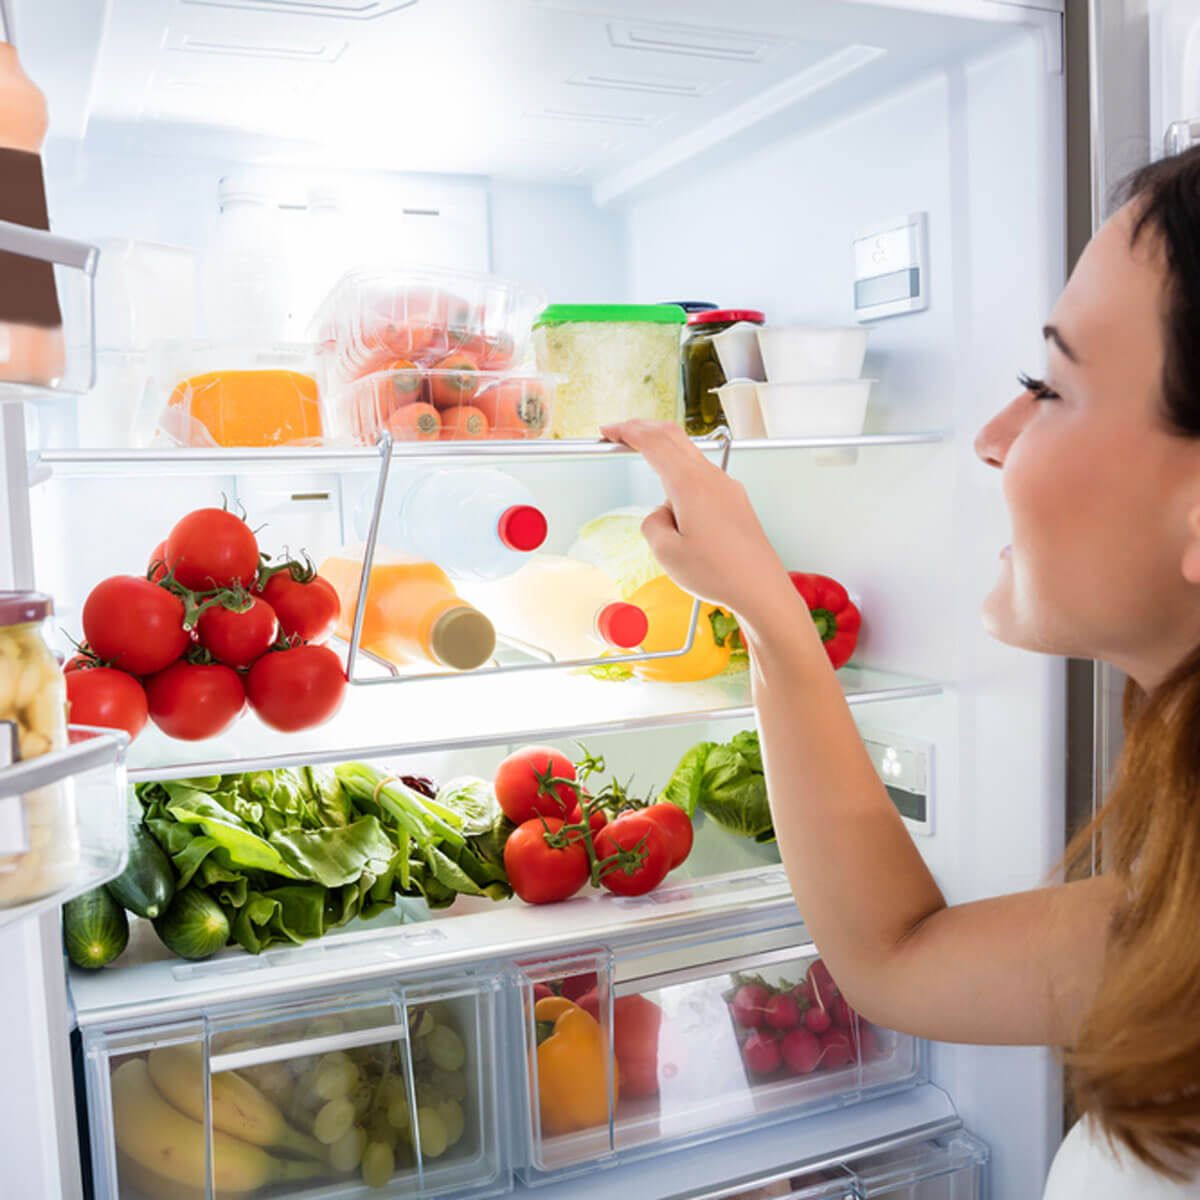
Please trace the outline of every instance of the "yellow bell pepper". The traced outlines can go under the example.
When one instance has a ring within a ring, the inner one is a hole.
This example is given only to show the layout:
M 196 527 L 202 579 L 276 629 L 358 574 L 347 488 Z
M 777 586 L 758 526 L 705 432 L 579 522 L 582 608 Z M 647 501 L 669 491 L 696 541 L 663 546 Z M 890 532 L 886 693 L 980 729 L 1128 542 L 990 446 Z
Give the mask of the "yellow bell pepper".
M 642 678 L 655 681 L 686 682 L 703 680 L 718 674 L 729 665 L 732 650 L 727 637 L 721 646 L 716 641 L 711 620 L 712 614 L 725 611 L 709 604 L 702 604 L 694 641 L 691 649 L 684 655 L 631 664 L 633 671 Z M 645 651 L 656 652 L 680 648 L 686 640 L 694 599 L 664 574 L 643 585 L 630 598 L 630 602 L 642 608 L 648 618 L 649 628 L 642 647 Z
M 537 1047 L 536 1060 L 542 1130 L 545 1135 L 554 1136 L 607 1124 L 609 1117 L 609 1074 L 613 1070 L 613 1107 L 617 1101 L 617 1081 L 609 1050 L 598 1022 L 589 1013 L 563 997 L 553 996 L 540 999 L 533 1010 L 538 1025 L 552 1025 Z

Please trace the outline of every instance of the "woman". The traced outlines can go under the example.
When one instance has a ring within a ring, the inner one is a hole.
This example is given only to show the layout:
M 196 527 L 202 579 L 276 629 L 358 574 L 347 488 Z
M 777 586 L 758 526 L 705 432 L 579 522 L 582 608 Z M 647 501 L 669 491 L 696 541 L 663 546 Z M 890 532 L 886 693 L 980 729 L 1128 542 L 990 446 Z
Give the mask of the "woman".
M 1200 148 L 1146 168 L 1128 182 L 1126 205 L 1097 233 L 1078 263 L 1045 328 L 1049 368 L 1044 381 L 1021 378 L 1023 391 L 979 432 L 975 447 L 983 463 L 1000 470 L 1014 533 L 983 611 L 987 632 L 1004 642 L 1038 652 L 1103 659 L 1128 673 L 1127 741 L 1118 776 L 1104 809 L 1067 853 L 1075 868 L 1087 862 L 1092 831 L 1103 839 L 1104 874 L 966 905 L 947 906 L 870 763 L 821 643 L 738 482 L 725 476 L 673 426 L 630 421 L 604 432 L 642 452 L 663 481 L 667 502 L 645 520 L 645 534 L 664 567 L 685 588 L 736 613 L 751 651 L 753 686 L 779 849 L 806 925 L 851 1004 L 872 1021 L 940 1041 L 1064 1046 L 1082 1122 L 1068 1135 L 1051 1171 L 1045 1200 L 1200 1195 L 1200 775 Z

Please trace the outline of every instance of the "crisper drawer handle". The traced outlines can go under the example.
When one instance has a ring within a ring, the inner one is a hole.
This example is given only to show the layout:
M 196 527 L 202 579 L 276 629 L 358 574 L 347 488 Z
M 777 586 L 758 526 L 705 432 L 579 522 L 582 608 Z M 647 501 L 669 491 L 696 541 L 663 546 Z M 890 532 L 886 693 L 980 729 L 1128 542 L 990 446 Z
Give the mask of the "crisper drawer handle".
M 209 1064 L 210 1074 L 294 1059 L 298 1057 L 379 1044 L 385 1041 L 406 1040 L 408 1033 L 407 1025 L 402 1023 L 364 1030 L 290 1042 L 231 1052 L 210 1057 Z

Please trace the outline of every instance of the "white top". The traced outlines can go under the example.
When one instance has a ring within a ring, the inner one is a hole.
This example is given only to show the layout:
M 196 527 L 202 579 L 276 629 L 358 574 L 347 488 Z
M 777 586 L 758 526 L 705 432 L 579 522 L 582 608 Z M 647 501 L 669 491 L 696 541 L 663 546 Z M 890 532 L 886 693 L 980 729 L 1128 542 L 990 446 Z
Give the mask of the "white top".
M 1182 1200 L 1200 1197 L 1200 1176 L 1187 1183 L 1178 1183 L 1149 1169 L 1121 1146 L 1114 1152 L 1104 1136 L 1094 1131 L 1086 1117 L 1071 1129 L 1058 1150 L 1047 1179 L 1043 1200 Z

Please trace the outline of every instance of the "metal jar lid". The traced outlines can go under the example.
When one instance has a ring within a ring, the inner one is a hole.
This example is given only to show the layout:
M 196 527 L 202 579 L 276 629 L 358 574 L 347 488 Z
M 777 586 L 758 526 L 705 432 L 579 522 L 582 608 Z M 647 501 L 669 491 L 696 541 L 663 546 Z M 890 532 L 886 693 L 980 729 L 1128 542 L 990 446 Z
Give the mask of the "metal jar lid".
M 42 621 L 54 613 L 52 597 L 43 593 L 31 591 L 0 591 L 0 628 Z

